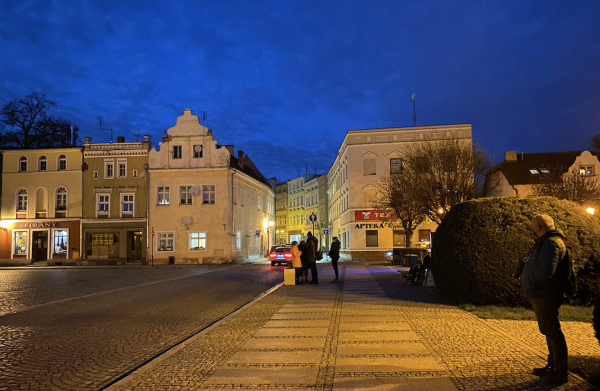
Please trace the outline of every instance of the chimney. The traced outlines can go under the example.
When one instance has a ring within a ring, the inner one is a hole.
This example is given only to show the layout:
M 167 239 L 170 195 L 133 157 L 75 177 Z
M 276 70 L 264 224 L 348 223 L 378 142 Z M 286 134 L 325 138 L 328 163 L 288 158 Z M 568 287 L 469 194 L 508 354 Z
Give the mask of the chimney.
M 243 169 L 244 168 L 244 164 L 243 160 L 244 158 L 244 154 L 243 150 L 238 150 L 238 162 L 239 166 Z
M 517 160 L 517 152 L 515 151 L 505 151 L 504 156 L 505 154 L 505 161 L 508 162 L 516 162 Z
M 125 141 L 125 137 L 123 136 L 118 136 L 117 139 L 117 143 L 124 143 Z

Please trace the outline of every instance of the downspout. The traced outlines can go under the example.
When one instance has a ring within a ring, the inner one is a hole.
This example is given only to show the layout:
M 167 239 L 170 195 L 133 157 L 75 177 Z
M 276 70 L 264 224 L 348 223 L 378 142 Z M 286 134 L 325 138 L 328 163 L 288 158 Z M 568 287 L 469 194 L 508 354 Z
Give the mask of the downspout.
M 231 244 L 232 254 L 233 254 L 232 261 L 235 259 L 237 250 L 237 239 L 237 235 L 234 231 L 234 201 L 233 203 L 234 197 L 234 175 L 236 172 L 236 170 L 232 168 L 231 183 L 231 222 L 230 229 L 231 231 L 229 237 L 232 242 Z M 235 236 L 236 238 L 234 241 L 233 236 Z
M 148 265 L 148 259 L 150 247 L 151 243 L 150 244 L 151 239 L 153 241 L 152 233 L 150 231 L 149 224 L 150 194 L 150 189 L 149 166 L 148 161 L 144 166 L 146 172 L 147 192 L 146 204 L 147 208 L 146 219 L 146 251 L 145 264 Z

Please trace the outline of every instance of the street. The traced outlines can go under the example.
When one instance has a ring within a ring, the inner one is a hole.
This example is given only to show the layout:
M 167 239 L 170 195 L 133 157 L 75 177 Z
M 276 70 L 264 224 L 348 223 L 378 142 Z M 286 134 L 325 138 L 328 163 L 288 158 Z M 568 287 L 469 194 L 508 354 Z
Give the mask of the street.
M 155 355 L 193 334 L 282 281 L 283 268 L 272 268 L 267 265 L 207 265 L 195 267 L 122 269 L 40 269 L 0 270 L 0 390 L 29 389 L 58 389 L 65 390 L 100 389 Z

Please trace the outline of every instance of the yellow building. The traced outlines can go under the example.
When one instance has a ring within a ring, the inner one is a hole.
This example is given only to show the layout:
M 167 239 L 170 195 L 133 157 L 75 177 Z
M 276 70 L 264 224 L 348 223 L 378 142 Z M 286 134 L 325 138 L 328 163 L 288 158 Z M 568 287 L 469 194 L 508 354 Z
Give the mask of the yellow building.
M 149 155 L 150 189 L 150 227 L 154 237 L 152 248 L 155 263 L 218 263 L 265 256 L 275 239 L 274 179 L 266 180 L 249 157 L 239 150 L 236 159 L 232 145 L 218 145 L 211 131 L 202 125 L 190 109 L 185 109 L 183 115 L 177 118 L 176 125 L 167 130 L 158 149 L 152 148 Z
M 381 175 L 387 175 L 401 168 L 404 146 L 410 143 L 439 140 L 445 138 L 459 139 L 472 144 L 471 125 L 422 126 L 416 127 L 351 130 L 347 132 L 337 156 L 328 173 L 328 204 L 330 225 L 332 229 L 331 236 L 337 236 L 341 243 L 341 255 L 354 260 L 382 261 L 384 251 L 397 247 L 406 247 L 403 231 L 386 227 L 381 223 L 372 203 L 376 198 L 376 184 Z M 410 242 L 430 241 L 431 234 L 437 227 L 437 223 L 429 222 L 418 226 Z
M 327 239 L 324 234 L 324 230 L 328 227 L 327 204 L 327 199 L 326 195 L 327 187 L 327 175 L 325 174 L 311 179 L 304 184 L 305 202 L 304 220 L 305 224 L 304 228 L 304 232 L 312 231 L 313 235 L 319 240 L 321 250 L 325 251 L 327 247 Z M 311 215 L 314 215 L 314 225 L 311 220 Z
M 294 241 L 301 242 L 308 232 L 307 230 L 305 204 L 305 183 L 318 176 L 315 174 L 305 174 L 288 182 L 288 243 Z
M 91 143 L 92 137 L 84 137 L 85 143 L 83 147 L 84 162 L 83 213 L 82 229 L 83 237 L 83 250 L 82 259 L 84 264 L 109 264 L 142 263 L 147 259 L 147 216 L 148 180 L 147 170 L 148 150 L 150 145 L 149 136 L 144 136 L 145 142 L 125 142 L 124 137 L 117 137 L 117 143 Z
M 288 197 L 288 182 L 281 182 L 276 184 L 275 196 L 276 212 L 275 230 L 276 234 L 276 244 L 288 244 L 287 225 L 287 221 L 288 211 L 287 207 Z
M 75 263 L 80 257 L 80 221 L 82 210 L 82 153 L 79 147 L 65 148 L 7 150 L 2 152 L 3 156 L 2 197 L 0 230 L 0 259 L 16 260 L 24 264 L 41 261 L 53 264 Z

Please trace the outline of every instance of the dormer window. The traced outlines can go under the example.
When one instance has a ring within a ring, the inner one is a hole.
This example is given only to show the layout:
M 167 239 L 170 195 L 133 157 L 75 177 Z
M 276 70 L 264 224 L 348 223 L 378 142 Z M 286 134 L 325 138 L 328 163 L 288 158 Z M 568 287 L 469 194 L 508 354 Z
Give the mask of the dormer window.
M 529 172 L 532 174 L 537 175 L 535 174 L 540 174 L 540 171 L 537 169 L 529 169 Z
M 594 175 L 594 167 L 592 166 L 580 166 L 579 171 L 580 175 L 590 176 Z

